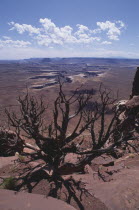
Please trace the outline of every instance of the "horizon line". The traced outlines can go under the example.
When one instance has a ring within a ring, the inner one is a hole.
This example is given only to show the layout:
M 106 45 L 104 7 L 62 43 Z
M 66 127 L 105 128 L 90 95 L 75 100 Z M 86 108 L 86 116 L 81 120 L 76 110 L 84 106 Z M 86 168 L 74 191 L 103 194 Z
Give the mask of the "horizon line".
M 78 56 L 75 56 L 71 57 L 31 57 L 27 58 L 15 59 L 0 59 L 0 61 L 17 61 L 22 60 L 37 59 L 41 59 L 45 58 L 54 59 L 61 59 L 65 58 L 66 59 L 71 58 L 75 59 L 73 58 L 85 58 L 100 59 L 120 59 L 135 60 L 139 60 L 139 58 L 135 58 L 121 57 L 90 57 Z

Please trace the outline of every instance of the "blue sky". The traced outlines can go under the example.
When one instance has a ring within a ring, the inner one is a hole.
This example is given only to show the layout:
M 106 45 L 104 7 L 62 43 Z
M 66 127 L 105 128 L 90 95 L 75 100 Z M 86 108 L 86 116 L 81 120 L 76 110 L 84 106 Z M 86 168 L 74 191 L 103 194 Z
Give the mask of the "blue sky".
M 91 57 L 116 57 L 139 58 L 139 11 L 138 13 L 139 5 L 139 0 L 0 0 L 0 59 L 18 59 L 34 57 L 72 57 L 76 56 Z

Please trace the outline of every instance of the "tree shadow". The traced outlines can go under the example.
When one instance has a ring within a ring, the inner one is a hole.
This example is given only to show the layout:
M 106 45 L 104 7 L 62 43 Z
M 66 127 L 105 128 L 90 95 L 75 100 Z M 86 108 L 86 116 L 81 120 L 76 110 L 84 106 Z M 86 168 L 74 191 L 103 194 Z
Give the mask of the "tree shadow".
M 37 166 L 30 169 L 29 167 L 24 169 L 22 173 L 21 172 L 18 179 L 17 177 L 17 180 L 19 184 L 17 185 L 15 190 L 18 191 L 22 191 L 22 189 L 25 189 L 27 192 L 32 193 L 34 188 L 44 179 L 48 181 L 49 187 L 49 191 L 47 195 L 45 196 L 50 196 L 55 198 L 63 200 L 69 204 L 72 204 L 73 200 L 75 202 L 79 209 L 84 210 L 84 207 L 82 201 L 82 195 L 87 193 L 89 194 L 87 190 L 86 191 L 84 187 L 81 182 L 82 181 L 76 181 L 71 177 L 65 180 L 61 175 L 57 175 L 54 177 L 50 177 L 42 168 L 38 168 L 41 166 Z
M 97 91 L 98 90 L 92 89 L 78 89 L 73 91 L 72 89 L 71 93 L 74 94 L 78 95 L 82 94 L 86 94 L 95 95 Z
M 24 188 L 25 189 L 30 193 L 32 193 L 33 190 L 38 183 L 39 185 L 39 182 L 43 179 L 48 179 L 49 177 L 47 173 L 42 169 L 41 164 L 38 165 L 32 168 L 28 167 L 24 168 L 22 172 L 18 174 L 20 175 L 18 176 L 17 181 L 18 183 L 15 190 L 18 191 L 19 191 Z
M 84 110 L 89 111 L 93 111 L 91 112 L 96 111 L 96 106 L 98 110 L 98 113 L 101 113 L 102 111 L 102 104 L 97 102 L 97 103 L 94 101 L 89 101 L 84 109 Z M 113 114 L 113 109 L 109 106 L 108 105 L 105 109 L 105 114 L 109 115 Z
M 68 204 L 72 204 L 71 203 L 73 199 L 74 201 L 80 210 L 84 210 L 84 207 L 82 201 L 82 196 L 84 193 L 88 193 L 89 194 L 87 190 L 84 187 L 81 182 L 82 181 L 76 181 L 71 177 L 67 179 L 66 180 L 61 177 L 63 176 L 57 176 L 53 181 L 49 194 L 49 196 L 53 196 L 52 197 L 61 199 L 62 197 L 62 192 L 64 195 L 65 199 L 64 199 Z M 63 192 L 62 189 L 63 188 L 65 188 L 65 191 Z

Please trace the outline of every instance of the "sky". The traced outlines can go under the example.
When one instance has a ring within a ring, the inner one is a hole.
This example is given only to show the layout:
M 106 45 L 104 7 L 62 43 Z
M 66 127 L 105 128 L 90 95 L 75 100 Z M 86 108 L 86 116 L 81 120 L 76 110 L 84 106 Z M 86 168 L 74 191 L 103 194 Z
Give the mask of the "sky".
M 7 59 L 21 59 L 37 57 L 37 58 L 44 57 L 107 57 L 130 58 L 139 58 L 139 0 L 0 0 L 0 60 Z

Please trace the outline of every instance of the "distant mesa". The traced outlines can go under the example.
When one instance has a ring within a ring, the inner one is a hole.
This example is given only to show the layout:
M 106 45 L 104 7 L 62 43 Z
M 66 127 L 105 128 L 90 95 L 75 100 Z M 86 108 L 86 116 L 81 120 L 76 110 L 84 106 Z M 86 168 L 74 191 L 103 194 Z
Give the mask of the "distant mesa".
M 49 58 L 43 58 L 41 62 L 44 63 L 51 62 L 51 59 Z

